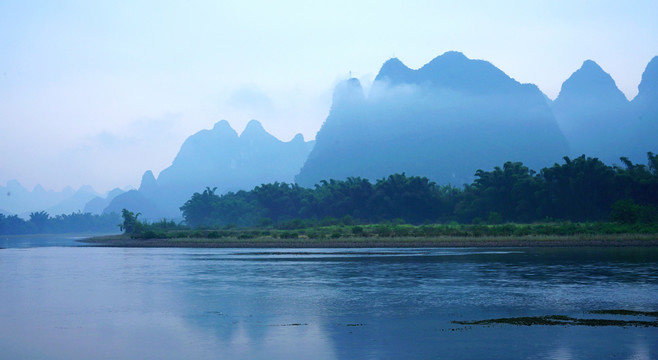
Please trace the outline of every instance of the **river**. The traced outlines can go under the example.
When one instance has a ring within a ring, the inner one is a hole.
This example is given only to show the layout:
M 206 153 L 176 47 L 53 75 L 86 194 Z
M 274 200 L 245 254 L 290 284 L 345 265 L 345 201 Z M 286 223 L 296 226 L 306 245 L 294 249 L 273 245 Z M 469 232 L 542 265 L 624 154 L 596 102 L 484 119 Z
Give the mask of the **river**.
M 658 359 L 658 328 L 629 326 L 461 325 L 452 322 L 528 316 L 563 315 L 578 318 L 597 317 L 590 310 L 613 309 L 658 311 L 658 248 L 517 248 L 463 249 L 211 249 L 106 248 L 78 246 L 73 236 L 0 238 L 0 308 L 0 359 L 235 359 Z M 624 319 L 628 316 L 608 315 L 609 319 Z

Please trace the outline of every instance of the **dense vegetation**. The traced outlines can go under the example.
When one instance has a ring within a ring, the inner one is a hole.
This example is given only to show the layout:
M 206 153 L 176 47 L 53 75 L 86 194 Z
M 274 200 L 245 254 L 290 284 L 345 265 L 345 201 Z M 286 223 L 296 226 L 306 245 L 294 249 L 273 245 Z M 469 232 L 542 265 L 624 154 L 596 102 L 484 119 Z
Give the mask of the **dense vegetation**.
M 15 215 L 7 216 L 0 213 L 0 234 L 7 235 L 11 234 L 70 233 L 85 233 L 116 232 L 120 219 L 119 215 L 114 213 L 110 214 L 96 215 L 85 213 L 76 212 L 66 215 L 65 214 L 52 217 L 45 211 L 31 213 L 29 219 L 25 220 Z
M 164 226 L 167 222 L 163 221 L 155 223 L 140 223 L 137 228 L 124 228 L 131 238 L 142 239 L 165 239 L 185 242 L 186 241 L 200 241 L 233 242 L 237 241 L 252 242 L 263 242 L 281 240 L 300 240 L 299 244 L 319 244 L 317 241 L 349 239 L 401 239 L 407 241 L 430 238 L 461 239 L 476 239 L 538 237 L 545 239 L 560 237 L 585 238 L 608 236 L 613 236 L 619 240 L 640 239 L 644 235 L 658 234 L 658 223 L 648 224 L 625 224 L 612 222 L 562 223 L 509 224 L 437 224 L 415 225 L 392 222 L 373 224 L 347 225 L 352 219 L 347 217 L 343 219 L 323 219 L 323 221 L 305 220 L 296 220 L 275 224 L 269 227 L 257 227 L 241 228 L 228 226 L 220 228 L 193 229 L 171 224 Z
M 577 222 L 610 220 L 620 223 L 655 223 L 658 219 L 658 156 L 648 153 L 648 165 L 635 164 L 625 158 L 621 159 L 623 166 L 607 166 L 598 159 L 582 156 L 572 160 L 565 156 L 563 164 L 556 164 L 537 173 L 520 163 L 509 162 L 490 171 L 477 170 L 473 183 L 460 188 L 437 185 L 426 178 L 396 174 L 373 182 L 360 178 L 323 181 L 312 189 L 284 183 L 263 184 L 250 191 L 231 192 L 221 196 L 216 194 L 214 189 L 207 188 L 201 193 L 195 193 L 181 208 L 186 223 L 193 227 L 257 226 L 262 227 L 296 222 L 317 223 L 346 218 L 355 224 L 380 223 L 393 220 L 411 224 L 455 222 L 473 224 L 527 223 L 553 221 L 566 221 Z
M 165 238 L 169 236 L 168 234 L 174 231 L 186 230 L 190 227 L 176 223 L 172 220 L 163 219 L 157 222 L 152 222 L 152 223 L 138 220 L 141 213 L 134 213 L 124 208 L 122 211 L 122 223 L 118 225 L 121 231 L 134 237 L 139 238 Z

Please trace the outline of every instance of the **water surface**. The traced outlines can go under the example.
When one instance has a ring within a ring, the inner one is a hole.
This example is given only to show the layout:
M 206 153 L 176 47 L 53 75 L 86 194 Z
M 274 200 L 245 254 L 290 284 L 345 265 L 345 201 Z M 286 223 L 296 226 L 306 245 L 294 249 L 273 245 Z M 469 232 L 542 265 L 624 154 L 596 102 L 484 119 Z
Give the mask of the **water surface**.
M 283 250 L 261 249 L 136 249 L 78 247 L 4 248 L 0 253 L 0 358 L 63 359 L 113 358 L 174 359 L 178 358 L 323 359 L 463 359 L 486 358 L 525 359 L 657 359 L 657 328 L 550 326 L 461 326 L 450 321 L 558 314 L 584 318 L 589 310 L 604 309 L 658 310 L 658 250 L 645 248 L 497 249 L 353 249 Z

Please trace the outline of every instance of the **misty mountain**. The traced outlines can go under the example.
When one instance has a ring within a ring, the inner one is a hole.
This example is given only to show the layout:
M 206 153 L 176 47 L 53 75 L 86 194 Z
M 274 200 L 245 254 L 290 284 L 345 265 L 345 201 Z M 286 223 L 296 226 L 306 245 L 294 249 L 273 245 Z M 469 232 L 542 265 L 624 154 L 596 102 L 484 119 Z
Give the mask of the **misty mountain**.
M 218 195 L 229 191 L 247 190 L 264 183 L 279 182 L 292 182 L 313 147 L 314 141 L 306 142 L 301 134 L 296 135 L 290 142 L 283 142 L 267 132 L 258 121 L 252 119 L 240 135 L 223 119 L 214 125 L 213 129 L 200 131 L 186 139 L 171 166 L 163 170 L 156 179 L 150 170 L 145 173 L 139 189 L 117 196 L 104 211 L 119 211 L 124 207 L 135 212 L 141 212 L 144 218 L 151 219 L 181 217 L 179 208 L 189 199 L 194 192 L 202 192 L 206 187 L 217 188 Z
M 634 139 L 638 146 L 642 156 L 648 151 L 658 153 L 658 116 L 658 55 L 649 62 L 643 73 L 641 81 L 638 87 L 638 94 L 631 102 L 635 132 Z M 646 156 L 641 159 L 646 161 Z
M 100 195 L 94 191 L 92 187 L 87 185 L 81 187 L 70 196 L 51 207 L 45 209 L 46 212 L 52 215 L 61 214 L 68 214 L 82 211 L 87 203 L 94 198 Z
M 611 76 L 593 61 L 588 60 L 563 83 L 561 90 L 552 107 L 559 125 L 571 145 L 571 156 L 578 156 L 584 154 L 599 158 L 608 164 L 619 163 L 620 156 L 632 156 L 635 161 L 646 161 L 646 154 L 640 159 L 636 159 L 637 152 L 634 147 L 633 139 L 637 130 L 631 115 L 631 105 L 623 93 L 619 90 Z
M 296 179 L 301 186 L 311 186 L 323 179 L 343 179 L 350 176 L 378 179 L 393 173 L 405 172 L 409 175 L 425 176 L 440 183 L 460 186 L 472 181 L 476 169 L 488 169 L 508 161 L 521 161 L 531 168 L 537 169 L 553 164 L 569 153 L 567 142 L 559 128 L 545 96 L 535 85 L 519 83 L 488 62 L 480 60 L 472 60 L 457 52 L 447 52 L 417 70 L 410 69 L 397 59 L 388 60 L 380 70 L 367 97 L 357 79 L 350 79 L 336 86 L 329 115 L 316 137 L 316 144 Z
M 108 206 L 103 210 L 103 214 L 118 213 L 120 214 L 124 208 L 140 214 L 142 215 L 141 219 L 152 220 L 150 221 L 166 218 L 178 218 L 172 209 L 166 209 L 162 207 L 166 205 L 165 202 L 146 195 L 138 190 L 130 190 L 130 191 L 123 193 L 111 200 Z
M 66 187 L 61 191 L 46 190 L 40 185 L 36 185 L 31 192 L 15 180 L 10 180 L 4 187 L 0 185 L 0 206 L 6 213 L 17 214 L 22 217 L 27 218 L 31 212 L 46 211 L 51 215 L 68 214 L 75 212 L 82 211 L 86 203 L 98 195 L 90 186 L 83 186 L 77 190 L 70 187 Z
M 93 214 L 98 215 L 102 214 L 104 209 L 106 208 L 115 197 L 125 192 L 118 188 L 116 188 L 110 191 L 109 191 L 106 197 L 97 196 L 88 201 L 85 205 L 83 211 L 85 213 L 89 213 Z

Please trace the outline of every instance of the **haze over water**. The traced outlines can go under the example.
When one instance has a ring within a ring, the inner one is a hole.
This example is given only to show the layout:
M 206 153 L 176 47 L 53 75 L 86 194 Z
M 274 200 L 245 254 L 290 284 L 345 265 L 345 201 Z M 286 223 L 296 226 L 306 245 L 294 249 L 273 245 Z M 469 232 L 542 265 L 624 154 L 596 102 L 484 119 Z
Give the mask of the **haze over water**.
M 331 359 L 432 358 L 461 359 L 486 358 L 527 359 L 652 359 L 658 356 L 656 328 L 620 327 L 476 325 L 468 326 L 453 324 L 452 320 L 479 320 L 506 317 L 554 315 L 595 317 L 586 311 L 603 309 L 658 310 L 658 252 L 654 249 L 619 248 L 531 249 L 328 249 L 324 250 L 218 249 L 133 249 L 52 247 L 0 249 L 0 346 L 2 359 L 173 358 Z

